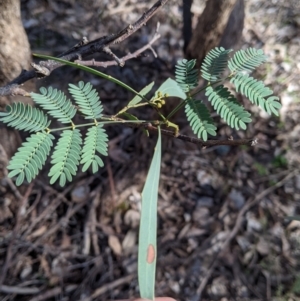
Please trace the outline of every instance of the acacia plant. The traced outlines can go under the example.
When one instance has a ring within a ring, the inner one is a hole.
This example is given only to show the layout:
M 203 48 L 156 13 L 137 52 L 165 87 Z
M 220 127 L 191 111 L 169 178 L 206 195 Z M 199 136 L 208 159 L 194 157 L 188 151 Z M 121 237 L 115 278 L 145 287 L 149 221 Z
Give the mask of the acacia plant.
M 153 157 L 142 194 L 142 210 L 139 241 L 139 258 L 138 266 L 141 297 L 150 299 L 154 299 L 154 291 L 156 256 L 156 215 L 161 156 L 161 134 L 171 133 L 164 128 L 171 128 L 173 137 L 184 138 L 179 133 L 179 126 L 171 119 L 177 111 L 184 108 L 187 119 L 196 137 L 193 141 L 204 145 L 209 142 L 208 137 L 216 135 L 217 128 L 214 122 L 210 111 L 205 102 L 196 96 L 205 89 L 205 94 L 212 107 L 228 125 L 236 130 L 245 130 L 251 121 L 251 115 L 224 84 L 228 80 L 235 90 L 248 98 L 254 105 L 258 106 L 268 113 L 277 115 L 281 106 L 271 89 L 265 86 L 263 82 L 255 79 L 249 75 L 253 70 L 265 62 L 267 58 L 263 51 L 252 48 L 238 51 L 230 58 L 231 51 L 223 48 L 215 48 L 208 53 L 203 62 L 200 70 L 195 68 L 196 60 L 181 60 L 176 64 L 175 79 L 168 78 L 154 93 L 150 93 L 154 84 L 154 81 L 138 92 L 124 83 L 91 68 L 64 60 L 45 56 L 39 56 L 79 68 L 105 78 L 134 93 L 134 98 L 123 108 L 112 116 L 105 115 L 98 93 L 90 83 L 69 84 L 69 90 L 72 100 L 68 99 L 63 92 L 52 88 L 41 88 L 39 93 L 30 93 L 31 97 L 38 107 L 34 107 L 20 103 L 14 103 L 6 108 L 6 112 L 0 112 L 0 120 L 15 129 L 27 131 L 31 133 L 12 158 L 8 166 L 9 177 L 16 177 L 16 184 L 21 185 L 24 181 L 31 182 L 38 174 L 45 164 L 52 150 L 49 174 L 51 185 L 57 181 L 62 187 L 75 176 L 80 164 L 83 172 L 89 169 L 95 174 L 104 164 L 101 156 L 107 156 L 108 143 L 108 137 L 105 130 L 105 125 L 120 124 L 140 127 L 145 131 L 154 130 L 158 131 L 158 138 Z M 151 106 L 157 113 L 157 120 L 140 120 L 129 111 L 133 108 L 141 108 L 145 106 Z M 164 115 L 161 110 L 170 97 L 176 97 L 180 99 L 179 103 L 168 115 Z M 76 124 L 74 118 L 79 113 L 88 123 Z M 199 75 L 208 82 L 204 87 L 198 87 Z M 53 119 L 61 123 L 62 127 L 54 128 L 51 123 Z M 80 131 L 84 126 L 88 129 L 84 139 Z M 227 67 L 230 71 L 227 76 L 222 75 Z M 58 140 L 54 136 L 54 132 L 59 132 L 60 136 Z

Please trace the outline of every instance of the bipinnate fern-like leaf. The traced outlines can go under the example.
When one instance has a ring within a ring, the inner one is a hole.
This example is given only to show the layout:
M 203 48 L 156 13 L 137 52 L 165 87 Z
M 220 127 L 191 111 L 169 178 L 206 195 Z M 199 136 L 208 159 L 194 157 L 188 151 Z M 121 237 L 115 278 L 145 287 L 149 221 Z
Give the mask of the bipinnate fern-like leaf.
M 96 119 L 101 118 L 103 109 L 103 106 L 101 105 L 100 98 L 96 89 L 93 89 L 93 86 L 89 83 L 84 84 L 84 82 L 80 81 L 77 86 L 73 84 L 69 84 L 69 89 L 68 89 L 70 93 L 79 107 L 81 112 L 85 115 L 85 119 Z
M 108 147 L 107 140 L 108 142 L 108 137 L 104 129 L 101 124 L 88 128 L 87 134 L 84 140 L 84 145 L 82 150 L 81 159 L 80 163 L 83 164 L 82 172 L 86 171 L 92 164 L 92 169 L 93 173 L 97 172 L 99 168 L 104 166 L 102 159 L 98 156 L 97 152 L 104 156 L 108 155 L 107 151 Z
M 176 81 L 181 88 L 183 92 L 188 92 L 197 86 L 198 82 L 198 70 L 194 68 L 196 64 L 196 60 L 194 59 L 189 61 L 185 59 L 182 60 L 177 62 L 176 66 L 175 75 Z
M 252 121 L 250 117 L 251 116 L 249 112 L 245 111 L 244 107 L 237 102 L 237 101 L 227 88 L 222 85 L 215 87 L 207 86 L 205 95 L 208 96 L 208 100 L 209 100 L 216 111 L 226 122 L 229 126 L 237 130 L 242 129 L 246 129 L 246 124 Z
M 64 130 L 61 135 L 56 146 L 51 158 L 52 158 L 51 163 L 53 165 L 50 170 L 48 176 L 51 177 L 50 184 L 55 183 L 59 177 L 59 182 L 60 186 L 64 186 L 67 180 L 72 182 L 72 176 L 75 176 L 77 171 L 80 159 L 82 141 L 80 132 L 77 128 L 72 130 Z
M 39 132 L 33 134 L 27 138 L 27 142 L 24 142 L 10 161 L 7 169 L 10 170 L 8 176 L 11 177 L 17 176 L 16 181 L 16 185 L 21 185 L 25 179 L 30 182 L 34 179 L 42 168 L 46 161 L 48 155 L 53 144 L 52 141 L 55 137 L 49 133 L 45 132 Z
M 201 76 L 206 80 L 209 82 L 215 82 L 221 79 L 221 76 L 227 66 L 227 62 L 229 57 L 229 53 L 233 50 L 226 50 L 222 47 L 219 48 L 217 47 L 208 52 L 208 53 L 205 57 L 201 67 Z
M 42 86 L 40 89 L 40 94 L 31 92 L 32 99 L 44 109 L 48 111 L 48 113 L 62 123 L 72 123 L 72 119 L 76 113 L 76 109 L 73 105 L 70 100 L 66 98 L 65 94 L 61 91 L 60 91 L 49 86 L 48 90 Z
M 201 100 L 196 100 L 190 97 L 189 97 L 185 106 L 185 112 L 188 120 L 193 131 L 197 136 L 197 137 L 202 139 L 206 141 L 208 137 L 208 134 L 215 136 L 216 134 L 215 130 L 217 129 L 213 122 L 212 118 L 210 117 L 210 113 L 207 108 L 202 102 Z
M 14 103 L 11 105 L 6 106 L 6 112 L 0 112 L 0 120 L 10 126 L 18 130 L 22 130 L 32 132 L 32 131 L 37 132 L 46 130 L 52 121 L 48 121 L 48 117 L 41 111 L 27 104 L 26 105 L 20 102 L 18 103 Z
M 270 96 L 274 93 L 270 88 L 266 87 L 263 82 L 255 79 L 246 74 L 238 73 L 230 80 L 235 86 L 236 90 L 247 97 L 253 103 L 254 103 L 271 115 L 273 112 L 277 116 L 279 115 L 278 111 L 281 107 L 281 104 L 278 102 L 279 98 L 275 96 Z
M 228 62 L 228 66 L 231 72 L 234 73 L 245 71 L 250 72 L 257 67 L 263 63 L 267 60 L 267 56 L 264 54 L 263 50 L 259 49 L 251 48 L 246 49 L 248 50 L 241 50 L 237 51 L 234 55 Z

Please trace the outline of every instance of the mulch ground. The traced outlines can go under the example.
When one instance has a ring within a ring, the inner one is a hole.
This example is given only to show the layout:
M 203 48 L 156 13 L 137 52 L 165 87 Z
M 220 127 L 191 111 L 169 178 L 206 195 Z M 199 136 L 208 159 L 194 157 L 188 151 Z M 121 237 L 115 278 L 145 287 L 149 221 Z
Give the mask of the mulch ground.
M 239 147 L 221 146 L 204 149 L 175 139 L 164 137 L 158 208 L 158 259 L 156 292 L 158 296 L 169 296 L 179 300 L 193 300 L 201 294 L 203 300 L 300 300 L 300 221 L 290 220 L 290 216 L 300 215 L 300 160 L 299 127 L 300 107 L 300 6 L 298 1 L 275 1 L 247 0 L 245 26 L 241 47 L 260 47 L 269 55 L 269 62 L 256 73 L 280 98 L 283 105 L 280 118 L 267 116 L 244 99 L 245 105 L 253 114 L 253 122 L 245 132 L 235 132 L 220 122 L 218 136 L 224 138 L 258 138 L 259 143 L 253 147 Z M 97 174 L 82 173 L 63 189 L 57 186 L 50 186 L 45 171 L 31 184 L 25 184 L 18 188 L 5 176 L 8 159 L 0 143 L 0 283 L 0 300 L 48 300 L 117 300 L 138 296 L 137 275 L 137 243 L 141 192 L 156 140 L 155 135 L 146 136 L 139 130 L 118 126 L 109 128 L 109 154 L 104 168 Z M 22 1 L 22 16 L 33 52 L 57 55 L 74 45 L 85 35 L 91 40 L 117 31 L 137 19 L 151 4 L 135 0 L 119 1 L 43 1 Z M 181 9 L 175 1 L 171 1 L 145 27 L 114 50 L 120 55 L 140 48 L 151 39 L 159 21 L 161 37 L 153 46 L 158 58 L 150 50 L 143 56 L 127 62 L 123 68 L 113 67 L 102 70 L 139 90 L 154 79 L 156 86 L 172 74 L 176 60 L 183 57 L 181 29 L 182 25 Z M 89 81 L 98 89 L 106 114 L 113 114 L 133 96 L 111 83 L 83 72 L 65 67 L 54 72 L 51 77 L 38 82 L 38 86 L 52 86 L 65 90 L 69 82 L 76 83 L 80 80 Z M 183 134 L 192 135 L 183 115 L 177 115 L 177 121 Z M 192 9 L 196 19 L 204 7 L 202 1 L 195 1 Z M 149 118 L 150 111 L 141 111 L 140 118 Z M 100 55 L 99 60 L 108 59 Z

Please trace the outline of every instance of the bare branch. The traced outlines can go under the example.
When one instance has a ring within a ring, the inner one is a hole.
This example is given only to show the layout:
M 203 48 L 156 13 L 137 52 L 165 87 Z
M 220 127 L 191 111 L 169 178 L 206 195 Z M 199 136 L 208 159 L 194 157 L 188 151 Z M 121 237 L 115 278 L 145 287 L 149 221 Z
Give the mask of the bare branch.
M 134 23 L 129 25 L 125 28 L 117 33 L 102 37 L 90 42 L 85 41 L 76 45 L 69 50 L 63 53 L 63 55 L 59 57 L 65 60 L 73 61 L 80 59 L 97 52 L 110 52 L 109 46 L 115 44 L 119 43 L 123 41 L 138 30 L 148 22 L 155 14 L 158 10 L 168 2 L 168 0 L 159 0 L 146 12 Z M 47 61 L 42 61 L 38 64 L 32 64 L 35 70 L 23 71 L 17 78 L 12 81 L 5 87 L 0 87 L 0 96 L 13 95 L 12 88 L 16 91 L 17 87 L 6 88 L 13 84 L 19 85 L 33 78 L 38 77 L 43 77 L 47 76 L 55 69 L 62 66 L 62 64 L 58 62 L 49 60 Z M 120 60 L 114 54 L 114 59 L 120 62 Z
M 0 96 L 11 95 L 13 96 L 18 95 L 25 96 L 27 97 L 31 95 L 26 91 L 24 89 L 20 88 L 20 86 L 16 84 L 10 84 L 12 85 L 8 85 L 2 88 L 0 88 Z
M 233 146 L 238 146 L 242 145 L 255 146 L 258 142 L 257 138 L 253 138 L 233 140 L 232 138 L 225 140 L 213 140 L 203 141 L 203 140 L 185 135 L 179 134 L 176 135 L 174 131 L 163 129 L 161 129 L 161 134 L 167 136 L 177 139 L 192 143 L 204 148 L 207 147 L 224 145 Z M 124 125 L 134 128 L 143 128 L 149 131 L 154 132 L 158 132 L 158 128 L 147 121 L 140 123 L 124 123 Z M 121 122 L 126 120 L 116 117 L 113 119 Z M 103 117 L 108 118 L 112 117 L 110 116 L 102 115 L 104 116 Z M 157 121 L 158 124 L 160 122 L 158 121 Z M 156 125 L 156 121 L 154 122 Z
M 159 33 L 155 33 L 154 37 L 152 38 L 150 42 L 141 48 L 132 53 L 130 53 L 123 57 L 119 59 L 122 62 L 119 65 L 124 65 L 125 61 L 129 60 L 133 58 L 136 58 L 142 53 L 148 49 L 149 49 L 154 53 L 154 56 L 157 57 L 156 53 L 154 52 L 153 52 L 152 45 L 152 44 L 160 38 L 160 34 Z M 87 66 L 92 66 L 103 67 L 105 68 L 109 66 L 118 65 L 118 62 L 116 60 L 103 62 L 98 62 L 93 59 L 93 60 L 84 61 L 78 60 L 75 61 L 75 64 L 76 63 Z
M 180 134 L 176 136 L 174 132 L 169 130 L 161 129 L 161 133 L 166 136 L 172 137 L 176 139 L 182 140 L 188 142 L 199 145 L 201 147 L 207 147 L 224 145 L 233 146 L 237 146 L 244 145 L 253 146 L 257 144 L 258 142 L 256 138 L 250 139 L 241 139 L 235 140 L 231 139 L 225 140 L 213 140 L 203 141 L 203 140 L 185 135 Z M 142 126 L 146 129 L 150 131 L 158 132 L 158 131 L 157 127 L 153 126 L 150 124 L 139 124 L 137 125 Z

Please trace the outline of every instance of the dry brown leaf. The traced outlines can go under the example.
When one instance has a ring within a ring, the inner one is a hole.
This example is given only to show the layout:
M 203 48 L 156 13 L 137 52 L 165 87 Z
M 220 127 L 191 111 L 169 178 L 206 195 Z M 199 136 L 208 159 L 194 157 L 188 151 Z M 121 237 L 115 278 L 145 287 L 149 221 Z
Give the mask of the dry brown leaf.
M 122 246 L 125 254 L 127 254 L 131 252 L 135 246 L 136 244 L 137 238 L 137 234 L 136 230 L 129 230 L 126 234 L 124 240 L 122 242 Z
M 129 209 L 125 214 L 124 219 L 124 223 L 129 226 L 133 229 L 137 228 L 139 224 L 140 220 L 140 214 L 139 212 L 135 210 Z
M 44 234 L 47 230 L 47 226 L 45 225 L 42 226 L 31 234 L 29 236 L 28 234 L 28 239 L 31 239 L 39 237 Z
M 120 256 L 122 253 L 122 247 L 120 242 L 117 236 L 113 235 L 110 235 L 108 239 L 108 243 L 114 254 Z

